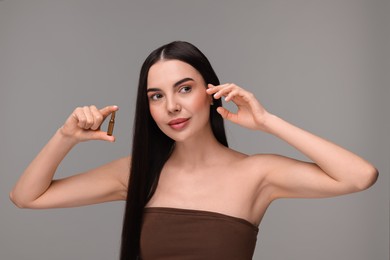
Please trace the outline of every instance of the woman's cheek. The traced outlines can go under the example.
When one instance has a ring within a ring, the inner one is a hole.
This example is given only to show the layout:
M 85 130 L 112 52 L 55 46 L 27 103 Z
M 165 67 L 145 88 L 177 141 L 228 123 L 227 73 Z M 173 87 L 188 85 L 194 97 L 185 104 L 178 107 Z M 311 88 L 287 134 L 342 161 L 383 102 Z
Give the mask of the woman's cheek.
M 155 106 L 151 106 L 149 107 L 151 115 L 154 121 L 158 124 L 159 120 L 159 115 L 158 111 L 159 111 Z
M 192 100 L 192 106 L 196 111 L 200 111 L 206 108 L 208 108 L 209 104 L 209 102 L 207 96 L 205 94 L 201 95 L 203 94 L 195 96 Z

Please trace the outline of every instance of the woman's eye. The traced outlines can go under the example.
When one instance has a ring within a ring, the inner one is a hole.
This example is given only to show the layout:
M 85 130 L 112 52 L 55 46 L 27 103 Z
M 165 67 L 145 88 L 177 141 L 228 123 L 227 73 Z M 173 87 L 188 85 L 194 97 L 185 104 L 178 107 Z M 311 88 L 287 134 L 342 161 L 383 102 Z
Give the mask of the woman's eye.
M 180 88 L 180 93 L 186 93 L 191 92 L 191 89 L 193 89 L 189 86 L 182 86 L 184 87 Z
M 162 96 L 162 95 L 157 93 L 150 96 L 151 101 L 152 100 L 157 100 L 163 97 Z

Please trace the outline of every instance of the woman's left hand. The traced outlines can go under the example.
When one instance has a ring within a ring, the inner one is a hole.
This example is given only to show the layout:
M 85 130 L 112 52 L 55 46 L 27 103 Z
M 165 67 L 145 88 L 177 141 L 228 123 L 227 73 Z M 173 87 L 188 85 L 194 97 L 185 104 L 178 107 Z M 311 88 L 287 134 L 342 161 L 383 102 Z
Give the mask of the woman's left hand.
M 217 110 L 220 115 L 224 118 L 229 120 L 244 127 L 255 130 L 261 130 L 265 131 L 265 126 L 266 118 L 270 115 L 265 109 L 258 101 L 253 94 L 234 84 L 228 83 L 216 86 L 209 84 L 208 85 L 207 93 L 217 99 L 224 97 L 226 102 L 233 101 L 238 109 L 236 113 L 230 111 L 223 107 L 218 107 Z

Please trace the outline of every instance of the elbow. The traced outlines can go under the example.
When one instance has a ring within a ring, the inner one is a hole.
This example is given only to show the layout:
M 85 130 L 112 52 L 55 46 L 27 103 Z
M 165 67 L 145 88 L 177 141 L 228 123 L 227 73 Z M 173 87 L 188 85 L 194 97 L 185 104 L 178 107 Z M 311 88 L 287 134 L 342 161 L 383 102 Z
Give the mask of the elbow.
M 9 197 L 12 203 L 17 207 L 21 209 L 25 208 L 29 208 L 27 204 L 17 199 L 14 194 L 12 190 L 9 194 Z
M 358 191 L 362 191 L 367 189 L 374 185 L 378 178 L 379 174 L 378 170 L 373 166 L 370 166 L 369 168 L 362 172 L 358 182 L 356 185 L 357 192 Z
M 14 195 L 12 190 L 9 194 L 9 198 L 14 205 L 19 208 L 24 208 L 23 205 L 24 204 L 22 204 L 16 200 Z
M 9 194 L 9 198 L 13 204 L 19 208 L 21 208 L 21 207 L 15 198 L 13 194 L 13 192 L 12 190 Z

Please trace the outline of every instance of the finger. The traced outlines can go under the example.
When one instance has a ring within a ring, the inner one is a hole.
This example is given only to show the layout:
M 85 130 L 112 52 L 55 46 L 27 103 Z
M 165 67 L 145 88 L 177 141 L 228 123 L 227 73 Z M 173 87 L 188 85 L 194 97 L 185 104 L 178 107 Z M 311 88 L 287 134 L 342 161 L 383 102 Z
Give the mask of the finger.
M 92 126 L 91 127 L 92 130 L 98 130 L 103 121 L 103 116 L 97 108 L 94 105 L 90 107 L 90 110 L 94 119 L 94 122 Z
M 107 135 L 107 133 L 103 131 L 97 130 L 99 131 L 94 131 L 90 133 L 90 138 L 93 140 L 100 140 L 112 142 L 115 142 L 116 139 L 115 136 L 111 136 Z
M 230 111 L 223 107 L 219 107 L 218 106 L 217 111 L 223 118 L 231 121 L 235 123 L 237 121 L 236 118 L 237 120 L 237 115 L 231 112 Z
M 232 83 L 227 83 L 216 85 L 214 85 L 210 83 L 208 83 L 208 88 L 213 88 L 217 87 L 221 88 L 222 87 L 226 87 L 226 86 L 231 84 Z
M 229 100 L 235 99 L 233 98 L 239 94 L 239 91 L 236 89 L 235 89 L 229 93 L 228 94 L 225 99 L 226 102 L 231 101 Z
M 83 108 L 79 107 L 78 108 L 77 107 L 72 115 L 77 121 L 77 126 L 83 129 L 84 129 L 86 124 L 87 118 L 85 115 Z
M 86 118 L 86 120 L 85 124 L 84 129 L 90 129 L 91 127 L 94 123 L 94 118 L 90 108 L 91 107 L 85 106 L 84 105 L 83 110 L 84 114 Z
M 231 83 L 224 83 L 226 84 L 218 85 L 208 84 L 208 89 L 206 89 L 207 93 L 210 94 L 216 93 L 218 91 L 225 87 L 226 87 Z
M 233 84 L 229 84 L 225 86 L 220 88 L 214 95 L 214 98 L 218 99 L 219 98 L 223 96 L 227 96 L 234 88 L 235 86 Z
M 210 95 L 211 95 L 217 92 L 219 90 L 216 88 L 217 87 L 211 84 L 208 84 L 208 88 L 206 89 L 206 93 Z
M 119 107 L 115 105 L 111 105 L 113 106 L 107 106 L 99 110 L 102 116 L 103 116 L 103 120 L 109 115 L 113 112 L 119 110 Z

